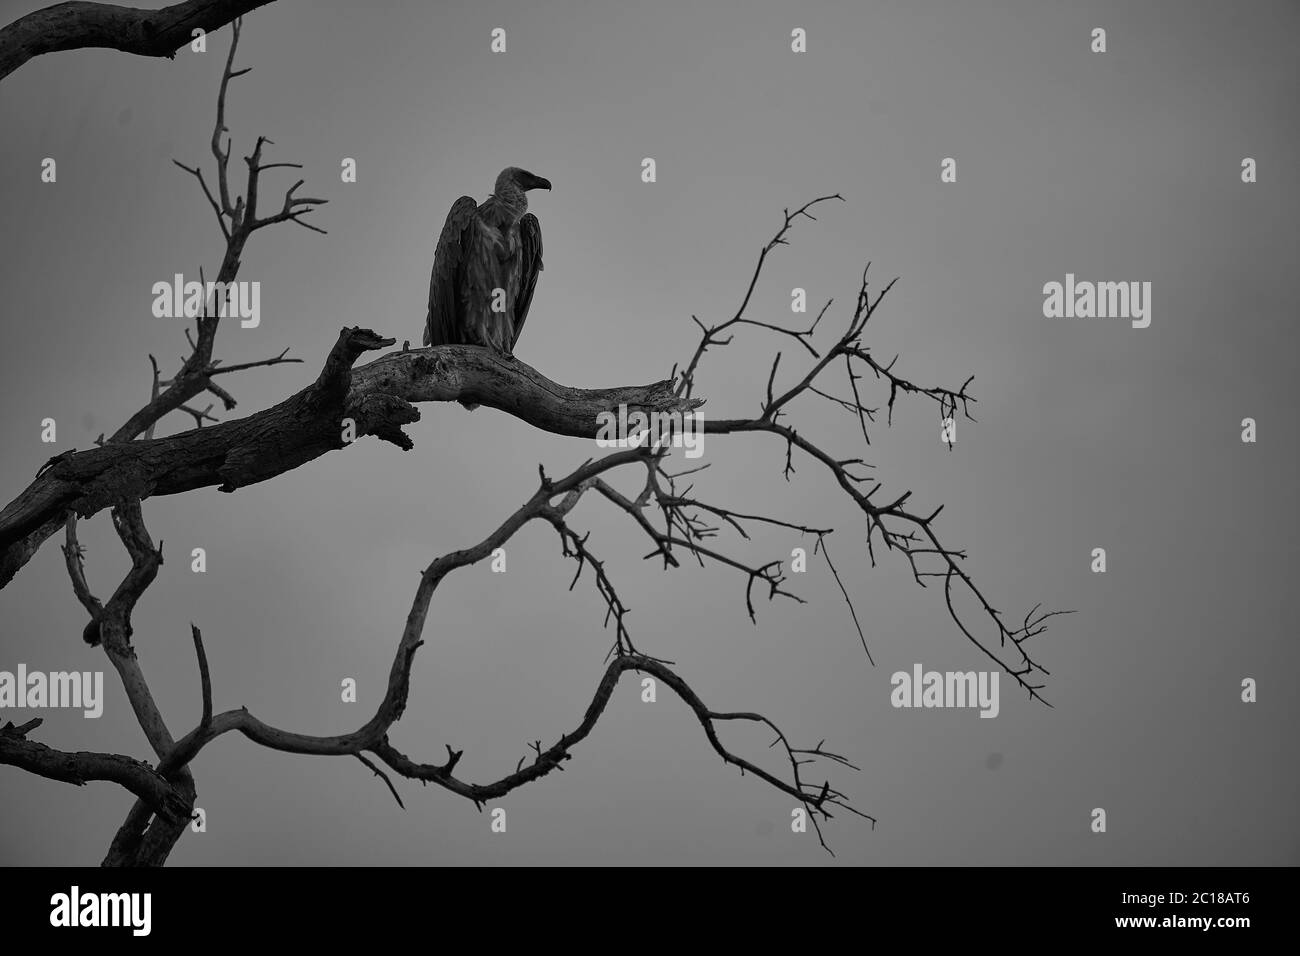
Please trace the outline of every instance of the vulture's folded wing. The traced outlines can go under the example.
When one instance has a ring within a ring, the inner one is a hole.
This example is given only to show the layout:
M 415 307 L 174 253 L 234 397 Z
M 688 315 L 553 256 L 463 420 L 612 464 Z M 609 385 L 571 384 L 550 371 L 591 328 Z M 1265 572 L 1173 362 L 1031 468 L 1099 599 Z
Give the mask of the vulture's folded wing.
M 535 215 L 530 213 L 523 216 L 519 225 L 521 245 L 521 277 L 519 294 L 516 301 L 513 326 L 513 341 L 517 343 L 530 306 L 539 273 L 543 269 L 542 256 L 542 242 L 539 222 Z
M 470 196 L 462 196 L 451 208 L 439 238 L 434 258 L 430 284 L 428 311 L 423 343 L 428 346 L 459 343 L 462 337 L 463 305 L 458 302 L 457 279 L 466 246 L 466 231 L 473 221 L 477 205 Z

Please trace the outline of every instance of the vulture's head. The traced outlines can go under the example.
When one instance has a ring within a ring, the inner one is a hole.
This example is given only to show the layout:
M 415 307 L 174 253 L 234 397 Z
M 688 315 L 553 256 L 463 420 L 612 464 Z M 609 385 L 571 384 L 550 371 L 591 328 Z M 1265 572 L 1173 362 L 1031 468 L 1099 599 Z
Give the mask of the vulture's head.
M 517 191 L 526 192 L 533 189 L 542 188 L 550 191 L 552 186 L 550 181 L 521 168 L 515 167 L 507 167 L 498 176 L 495 189 L 497 195 L 504 196 Z

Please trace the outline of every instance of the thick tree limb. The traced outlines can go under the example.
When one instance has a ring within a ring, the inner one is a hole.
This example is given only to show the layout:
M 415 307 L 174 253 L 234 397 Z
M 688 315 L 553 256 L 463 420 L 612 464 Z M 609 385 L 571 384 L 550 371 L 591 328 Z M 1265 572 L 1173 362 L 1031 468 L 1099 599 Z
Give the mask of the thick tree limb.
M 271 408 L 243 418 L 155 439 L 112 443 L 66 456 L 47 469 L 0 513 L 0 588 L 6 584 L 70 511 L 85 518 L 121 500 L 175 494 L 214 485 L 227 492 L 283 474 L 333 450 L 344 448 L 344 419 L 353 419 L 356 436 L 373 435 L 408 449 L 412 441 L 400 428 L 420 418 L 413 402 L 471 402 L 500 409 L 546 432 L 594 439 L 599 429 L 598 414 L 618 411 L 619 406 L 660 412 L 693 410 L 701 400 L 676 397 L 673 382 L 599 389 L 580 389 L 559 385 L 520 361 L 507 359 L 476 346 L 449 346 L 392 353 L 356 370 L 351 367 L 362 352 L 392 344 L 367 329 L 343 329 L 316 383 Z
M 169 819 L 188 820 L 188 807 L 185 800 L 162 775 L 145 763 L 123 755 L 86 752 L 64 752 L 27 739 L 26 735 L 42 722 L 39 718 L 17 727 L 10 722 L 0 727 L 0 763 L 16 767 L 49 779 L 81 786 L 93 780 L 114 782 L 124 787 L 157 813 Z
M 200 29 L 210 33 L 272 0 L 189 0 L 158 10 L 151 10 L 74 0 L 41 9 L 22 17 L 0 29 L 0 80 L 34 57 L 47 53 L 85 48 L 108 48 L 141 56 L 173 58 L 179 48 L 191 42 L 193 29 Z

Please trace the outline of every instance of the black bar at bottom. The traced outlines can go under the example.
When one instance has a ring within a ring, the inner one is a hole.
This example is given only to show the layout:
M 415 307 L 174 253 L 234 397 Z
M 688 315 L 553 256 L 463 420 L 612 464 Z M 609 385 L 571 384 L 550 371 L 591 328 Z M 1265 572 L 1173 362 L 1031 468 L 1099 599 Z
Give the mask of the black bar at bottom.
M 1181 942 L 1196 936 L 1226 943 L 1257 930 L 1286 931 L 1283 912 L 1296 881 L 1294 868 L 853 868 L 832 866 L 798 870 L 622 870 L 611 877 L 573 868 L 560 877 L 540 879 L 535 871 L 347 868 L 170 869 L 123 871 L 83 868 L 0 868 L 0 935 L 7 944 L 32 936 L 77 936 L 79 941 L 155 939 L 213 943 L 279 939 L 336 944 L 461 931 L 503 944 L 529 927 L 573 941 L 605 925 L 622 926 L 632 937 L 695 926 L 702 935 L 727 934 L 737 942 L 772 923 L 809 933 L 812 946 L 822 932 L 845 929 L 864 941 L 888 939 L 896 934 L 926 941 L 980 937 L 1031 942 L 1035 931 Z

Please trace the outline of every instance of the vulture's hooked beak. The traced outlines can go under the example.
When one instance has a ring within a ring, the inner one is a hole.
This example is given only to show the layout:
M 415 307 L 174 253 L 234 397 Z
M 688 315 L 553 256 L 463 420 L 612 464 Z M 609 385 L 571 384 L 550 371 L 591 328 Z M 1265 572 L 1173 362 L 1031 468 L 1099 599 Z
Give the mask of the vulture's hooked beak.
M 541 177 L 533 176 L 531 179 L 527 188 L 532 189 L 542 188 L 549 191 L 553 188 L 551 182 L 547 179 Z

